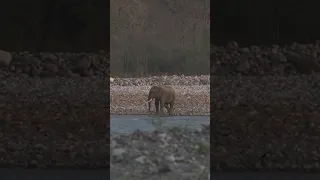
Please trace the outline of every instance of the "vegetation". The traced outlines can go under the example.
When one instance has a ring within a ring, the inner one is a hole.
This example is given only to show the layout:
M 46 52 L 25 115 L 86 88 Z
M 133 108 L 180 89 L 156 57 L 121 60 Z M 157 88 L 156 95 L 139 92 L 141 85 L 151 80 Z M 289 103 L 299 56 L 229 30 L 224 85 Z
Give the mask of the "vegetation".
M 93 52 L 104 50 L 108 52 L 110 47 L 111 76 L 139 76 L 163 74 L 205 74 L 209 73 L 210 40 L 209 24 L 210 0 L 161 0 L 157 1 L 143 0 L 113 0 L 109 1 L 101 0 L 92 1 L 88 0 L 72 0 L 66 1 L 58 0 L 34 1 L 0 1 L 0 7 L 1 19 L 0 48 L 9 51 L 25 51 L 34 52 L 46 51 Z
M 138 76 L 166 74 L 209 74 L 210 42 L 210 31 L 209 27 L 210 9 L 210 0 L 192 1 L 194 0 L 162 0 L 158 1 L 142 0 L 133 1 L 131 0 L 111 0 L 111 72 L 112 76 Z

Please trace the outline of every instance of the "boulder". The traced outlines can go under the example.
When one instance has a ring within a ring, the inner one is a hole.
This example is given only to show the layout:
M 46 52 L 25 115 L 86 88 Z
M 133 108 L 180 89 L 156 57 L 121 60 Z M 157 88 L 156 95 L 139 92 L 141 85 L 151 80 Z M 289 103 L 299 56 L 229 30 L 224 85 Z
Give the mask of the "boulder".
M 12 60 L 12 55 L 8 52 L 1 50 L 0 51 L 0 66 L 9 66 Z

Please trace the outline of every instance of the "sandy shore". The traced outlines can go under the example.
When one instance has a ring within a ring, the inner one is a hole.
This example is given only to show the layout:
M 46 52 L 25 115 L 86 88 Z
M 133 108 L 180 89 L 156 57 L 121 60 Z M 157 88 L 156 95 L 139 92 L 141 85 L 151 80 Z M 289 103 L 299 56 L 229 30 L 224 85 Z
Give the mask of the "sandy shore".
M 114 115 L 146 115 L 150 114 L 148 111 L 148 104 L 146 103 L 149 90 L 152 86 L 110 86 L 110 113 Z M 176 98 L 174 114 L 177 115 L 185 115 L 189 116 L 204 115 L 210 115 L 210 100 L 209 102 L 210 94 L 210 85 L 194 85 L 192 86 L 172 86 L 176 92 Z M 152 115 L 155 111 L 154 103 L 152 103 Z

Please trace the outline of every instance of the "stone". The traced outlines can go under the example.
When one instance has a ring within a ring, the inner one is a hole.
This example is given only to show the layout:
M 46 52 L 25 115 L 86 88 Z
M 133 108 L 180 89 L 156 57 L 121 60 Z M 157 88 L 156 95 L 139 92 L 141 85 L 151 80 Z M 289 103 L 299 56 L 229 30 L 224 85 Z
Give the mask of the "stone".
M 145 164 L 146 160 L 147 157 L 145 156 L 141 156 L 137 158 L 136 157 L 135 161 L 140 163 L 141 164 Z
M 237 71 L 241 72 L 245 72 L 249 70 L 250 66 L 249 62 L 246 60 L 244 60 L 240 62 L 239 63 L 237 67 Z
M 48 71 L 48 72 L 57 73 L 59 70 L 56 64 L 50 63 L 45 63 L 44 65 L 44 69 Z
M 296 68 L 299 73 L 304 74 L 310 74 L 313 72 L 320 72 L 320 66 L 318 63 L 311 59 L 306 57 L 302 57 L 297 53 L 291 51 L 287 53 L 287 58 L 288 62 L 289 62 Z
M 0 66 L 9 66 L 12 60 L 12 55 L 8 52 L 1 50 L 0 51 Z
M 82 58 L 78 61 L 77 66 L 77 68 L 80 70 L 86 70 L 90 68 L 91 64 L 91 62 L 89 58 Z

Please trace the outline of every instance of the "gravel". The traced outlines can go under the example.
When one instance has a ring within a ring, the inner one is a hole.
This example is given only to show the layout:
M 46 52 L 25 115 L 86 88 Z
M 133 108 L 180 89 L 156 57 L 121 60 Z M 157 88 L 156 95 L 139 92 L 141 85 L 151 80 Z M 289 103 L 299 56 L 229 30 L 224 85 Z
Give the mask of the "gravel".
M 112 84 L 111 82 L 111 86 L 144 86 L 161 85 L 182 86 L 193 86 L 206 85 L 210 85 L 210 75 L 190 76 L 186 76 L 182 75 L 178 76 L 177 75 L 174 75 L 170 76 L 152 76 L 148 77 L 132 78 L 122 78 L 116 77 L 114 78 Z
M 210 129 L 208 126 L 196 131 L 190 131 L 186 129 L 174 128 L 164 131 L 159 130 L 152 132 L 145 132 L 137 131 L 130 135 L 121 135 L 111 136 L 110 146 L 111 155 L 110 160 L 111 164 L 111 179 L 123 180 L 126 179 L 138 180 L 175 179 L 187 180 L 196 179 L 203 180 L 208 178 L 210 170 Z
M 148 111 L 147 99 L 149 90 L 152 86 L 110 86 L 110 113 L 118 115 L 141 115 L 150 114 Z M 190 116 L 199 115 L 210 115 L 210 85 L 193 85 L 191 86 L 171 86 L 175 89 L 176 95 L 176 99 L 174 108 L 174 115 L 186 115 Z M 152 105 L 152 114 L 156 113 L 155 112 L 154 102 Z
M 109 167 L 109 136 L 108 132 L 109 122 L 109 106 L 106 100 L 108 93 L 108 79 L 99 78 L 32 78 L 21 75 L 14 75 L 3 72 L 0 75 L 0 100 L 1 104 L 0 117 L 1 124 L 0 129 L 0 166 L 31 167 L 72 168 L 105 168 Z
M 275 76 L 247 77 L 212 77 L 212 106 L 214 114 L 211 129 L 212 134 L 211 141 L 211 157 L 215 160 L 211 162 L 211 166 L 215 171 L 246 170 L 257 170 L 270 171 L 279 170 L 318 171 L 320 167 L 319 163 L 320 157 L 320 149 L 318 145 L 320 135 L 319 112 L 320 95 L 319 86 L 319 75 L 302 75 L 298 76 L 279 77 Z
M 98 77 L 104 77 L 109 76 L 110 64 L 109 55 L 102 51 L 101 52 L 89 53 L 81 52 L 83 53 L 59 52 L 41 52 L 37 53 L 23 52 L 9 52 L 12 56 L 12 61 L 9 66 L 2 70 L 9 73 L 20 74 L 25 76 L 36 77 L 72 77 L 76 76 L 91 77 L 97 76 Z
M 262 45 L 255 45 L 248 47 L 239 47 L 236 42 L 230 42 L 227 46 L 221 47 L 212 45 L 210 57 L 211 74 L 218 76 L 240 75 L 245 76 L 263 76 L 267 75 L 278 76 L 283 76 L 307 74 L 311 74 L 314 72 L 320 72 L 320 48 L 319 44 L 302 44 L 294 43 L 290 45 L 283 46 L 275 45 L 270 46 Z
M 299 76 L 287 76 L 289 77 L 274 76 L 248 77 L 250 76 L 242 77 L 220 77 L 218 76 L 212 77 L 212 81 L 211 88 L 212 94 L 211 94 L 215 105 L 219 108 L 222 106 L 230 107 L 235 106 L 241 104 L 245 104 L 249 105 L 254 103 L 265 104 L 279 104 L 280 102 L 308 104 L 311 108 L 315 108 L 319 104 L 320 98 L 319 84 L 320 76 L 318 75 L 311 75 L 309 76 L 303 75 Z
M 215 160 L 210 163 L 214 171 L 237 171 L 241 170 L 260 171 L 301 171 L 306 172 L 319 171 L 320 149 L 318 145 L 320 134 L 319 114 L 320 92 L 319 82 L 320 78 L 320 51 L 319 44 L 294 44 L 283 46 L 276 45 L 264 46 L 239 47 L 236 42 L 231 42 L 225 47 L 212 46 L 211 63 L 211 96 L 212 102 L 211 107 L 214 114 L 211 124 L 211 158 Z
M 212 105 L 214 114 L 211 129 L 212 133 L 210 153 L 200 154 L 196 144 L 209 144 L 209 129 L 197 133 L 175 128 L 171 131 L 146 133 L 136 132 L 131 135 L 111 136 L 111 164 L 112 176 L 120 179 L 207 179 L 210 155 L 214 160 L 210 165 L 215 171 L 246 170 L 274 170 L 299 169 L 303 171 L 319 170 L 320 150 L 318 144 L 320 135 L 319 112 L 320 48 L 318 44 L 301 44 L 262 46 L 239 47 L 236 42 L 231 42 L 225 47 L 211 46 L 211 75 L 191 76 L 169 76 L 134 78 L 125 78 L 113 77 L 114 81 L 109 85 L 109 58 L 104 52 L 96 53 L 47 53 L 11 52 L 13 59 L 9 66 L 1 70 L 0 95 L 1 104 L 0 119 L 2 123 L 0 130 L 0 165 L 47 167 L 109 167 L 109 139 L 108 128 L 109 108 L 111 114 L 124 115 L 128 114 L 135 115 L 149 114 L 146 103 L 148 91 L 152 85 L 171 85 L 176 91 L 175 115 L 210 115 L 210 105 L 209 98 L 211 85 Z M 107 101 L 110 87 L 110 107 Z

